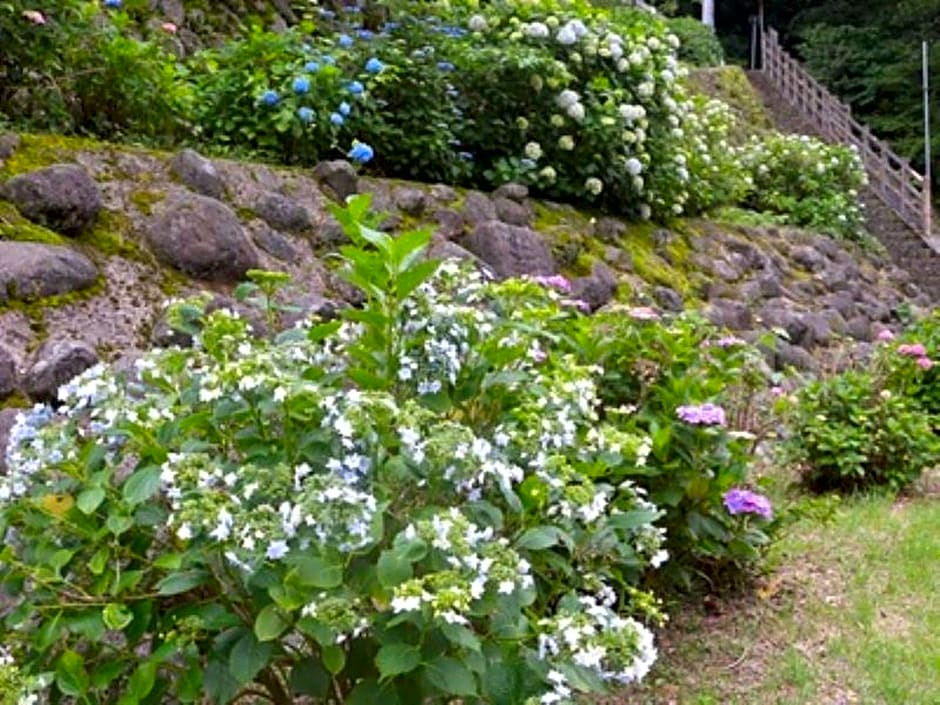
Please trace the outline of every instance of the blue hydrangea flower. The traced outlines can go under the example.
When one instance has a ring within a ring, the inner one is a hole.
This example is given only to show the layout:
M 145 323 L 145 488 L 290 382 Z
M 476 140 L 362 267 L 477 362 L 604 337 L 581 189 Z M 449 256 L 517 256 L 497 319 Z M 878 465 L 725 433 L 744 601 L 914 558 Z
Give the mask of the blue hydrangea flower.
M 353 38 L 346 34 L 340 34 L 337 39 L 339 46 L 343 48 L 350 48 L 354 42 Z
M 458 155 L 462 160 L 467 161 L 473 161 L 473 157 L 472 153 L 464 151 L 458 153 Z
M 345 13 L 352 14 L 356 14 L 361 13 L 362 9 L 357 5 L 346 5 L 342 8 Z
M 349 115 L 351 111 L 351 106 L 347 102 L 343 101 L 338 107 L 338 112 L 344 117 Z
M 439 70 L 449 72 L 457 70 L 453 63 L 446 61 L 442 61 L 437 63 L 437 67 Z
M 337 112 L 333 112 L 330 116 L 330 120 L 331 124 L 338 127 L 344 124 L 345 121 L 343 116 Z
M 365 29 L 357 29 L 357 34 L 361 39 L 365 41 L 369 41 L 374 38 L 374 34 L 371 30 Z
M 354 95 L 360 95 L 364 92 L 364 88 L 363 84 L 358 81 L 351 81 L 346 84 L 347 90 Z
M 318 12 L 320 16 L 326 19 L 330 19 L 335 18 L 336 15 L 334 11 L 324 8 L 320 8 Z
M 305 71 L 312 73 L 317 73 L 320 69 L 320 64 L 314 61 L 308 61 L 304 67 Z
M 333 56 L 329 55 L 324 55 L 321 60 L 324 64 L 331 65 L 331 66 L 336 64 L 336 60 Z
M 277 92 L 273 90 L 267 90 L 262 94 L 261 99 L 262 103 L 268 106 L 272 106 L 276 105 L 279 101 L 279 96 Z
M 373 159 L 374 155 L 373 148 L 366 143 L 355 141 L 352 147 L 346 156 L 359 164 L 363 164 Z
M 116 9 L 122 7 L 122 0 L 104 0 L 105 7 L 112 8 Z
M 300 95 L 308 93 L 310 89 L 310 82 L 308 78 L 304 77 L 297 77 L 293 82 L 293 88 L 294 92 Z
M 381 72 L 385 67 L 384 63 L 376 57 L 372 57 L 366 62 L 365 67 L 366 71 L 373 74 L 377 74 Z
M 311 108 L 305 106 L 298 109 L 297 114 L 298 118 L 305 124 L 310 124 L 314 120 L 315 114 Z
M 401 24 L 400 22 L 389 21 L 383 25 L 382 30 L 388 32 L 392 32 L 400 28 Z

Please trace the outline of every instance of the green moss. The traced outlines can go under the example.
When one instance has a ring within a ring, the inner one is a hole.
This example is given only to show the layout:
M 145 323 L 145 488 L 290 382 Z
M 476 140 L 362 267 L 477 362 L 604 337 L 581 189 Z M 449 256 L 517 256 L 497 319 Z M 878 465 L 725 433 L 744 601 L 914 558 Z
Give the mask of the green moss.
M 83 244 L 97 252 L 107 256 L 120 256 L 128 259 L 139 260 L 144 256 L 138 244 L 132 236 L 131 222 L 127 214 L 111 211 L 102 211 L 97 218 L 93 227 L 89 230 L 75 238 L 76 242 Z
M 19 408 L 27 408 L 32 405 L 29 399 L 25 395 L 18 391 L 14 391 L 12 395 L 8 396 L 4 399 L 0 399 L 0 409 Z
M 138 211 L 147 216 L 152 215 L 155 205 L 166 199 L 166 192 L 144 189 L 138 189 L 130 194 L 130 200 L 134 205 Z
M 67 244 L 67 239 L 48 229 L 33 223 L 21 215 L 14 205 L 4 201 L 0 201 L 0 240 L 35 242 L 54 245 Z
M 686 266 L 689 258 L 690 249 L 684 233 L 677 232 L 678 228 L 673 229 L 675 236 L 670 242 L 663 246 L 664 257 L 657 253 L 654 234 L 660 227 L 652 223 L 643 223 L 630 226 L 621 244 L 630 255 L 635 273 L 649 284 L 666 286 L 674 290 L 687 299 L 695 295 L 695 286 L 691 280 Z
M 111 146 L 94 140 L 56 135 L 20 134 L 21 143 L 11 157 L 6 160 L 0 171 L 0 180 L 46 167 L 56 163 L 74 161 L 74 153 L 78 151 L 100 151 Z
M 602 252 L 602 245 L 591 236 L 592 228 L 589 216 L 568 205 L 550 204 L 536 202 L 533 227 L 548 239 L 554 257 L 563 273 L 570 275 L 577 276 L 589 273 L 591 264 L 590 255 L 596 256 Z

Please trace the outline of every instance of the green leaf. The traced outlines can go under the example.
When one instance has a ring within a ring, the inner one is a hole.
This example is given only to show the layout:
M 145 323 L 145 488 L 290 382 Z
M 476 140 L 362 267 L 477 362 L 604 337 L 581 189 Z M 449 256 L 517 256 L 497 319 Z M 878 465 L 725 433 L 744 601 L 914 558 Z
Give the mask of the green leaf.
M 380 556 L 376 567 L 378 581 L 384 588 L 392 588 L 412 578 L 413 574 L 411 563 L 401 551 L 395 550 L 385 550 Z
M 558 544 L 561 539 L 561 532 L 557 527 L 551 526 L 538 526 L 527 530 L 520 536 L 516 543 L 517 547 L 521 549 L 536 550 L 542 550 Z
M 375 705 L 380 702 L 383 705 L 399 705 L 400 700 L 392 685 L 388 684 L 381 686 L 373 679 L 367 679 L 359 682 L 346 699 L 344 705 Z
M 398 675 L 411 672 L 418 667 L 421 661 L 421 656 L 417 647 L 407 644 L 396 643 L 383 646 L 378 652 L 375 658 L 375 664 L 383 680 Z
M 89 561 L 88 566 L 91 573 L 96 576 L 101 575 L 105 568 L 110 555 L 109 549 L 106 547 L 100 547 Z
M 441 630 L 445 637 L 452 643 L 473 652 L 480 652 L 481 648 L 481 643 L 476 634 L 466 627 L 461 625 L 444 622 L 441 626 Z
M 607 524 L 613 528 L 623 530 L 631 530 L 651 523 L 661 516 L 661 512 L 654 510 L 634 510 L 627 512 L 619 512 L 612 515 L 608 520 Z
M 233 647 L 229 659 L 229 670 L 232 676 L 242 685 L 249 683 L 254 679 L 256 675 L 268 665 L 274 652 L 274 645 L 270 643 L 260 643 L 253 633 L 246 631 Z
M 308 587 L 326 589 L 337 587 L 342 583 L 343 576 L 342 567 L 315 556 L 301 556 L 292 558 L 289 562 L 293 568 L 292 575 L 301 586 Z
M 105 490 L 99 487 L 92 487 L 79 494 L 76 500 L 76 505 L 79 511 L 87 515 L 92 514 L 101 504 L 104 500 L 106 496 Z
M 158 594 L 163 596 L 180 594 L 189 591 L 206 583 L 208 579 L 209 575 L 207 571 L 200 569 L 194 569 L 170 574 L 158 583 Z
M 322 655 L 323 663 L 326 668 L 331 674 L 335 675 L 342 671 L 345 665 L 346 659 L 345 651 L 340 647 L 336 645 L 331 645 L 322 649 Z
M 148 661 L 141 663 L 131 676 L 128 682 L 128 691 L 125 697 L 131 696 L 133 704 L 142 700 L 152 691 L 155 684 L 157 669 L 156 663 Z M 118 705 L 124 702 L 124 698 L 122 698 Z
M 323 666 L 318 658 L 310 657 L 294 665 L 291 671 L 289 681 L 293 694 L 308 695 L 322 700 L 327 694 L 330 683 L 330 676 Z
M 270 604 L 261 610 L 256 619 L 254 625 L 254 632 L 258 640 L 262 642 L 271 641 L 277 638 L 286 630 L 289 625 L 288 621 L 283 618 L 277 606 L 273 604 Z
M 133 620 L 133 614 L 125 605 L 117 603 L 110 603 L 103 608 L 101 617 L 108 629 L 115 630 L 122 630 Z
M 116 536 L 120 536 L 133 526 L 134 521 L 130 516 L 110 515 L 106 521 L 106 529 Z
M 75 651 L 65 650 L 56 663 L 55 676 L 55 682 L 60 691 L 66 695 L 76 697 L 83 696 L 88 689 L 90 681 L 87 671 L 85 670 L 83 657 Z
M 396 291 L 400 300 L 404 300 L 419 286 L 434 274 L 440 263 L 438 260 L 426 260 L 415 265 L 401 274 L 396 281 Z
M 445 694 L 456 696 L 477 696 L 477 682 L 472 672 L 459 660 L 445 656 L 441 656 L 428 663 L 425 667 L 425 672 L 429 681 L 437 688 Z
M 152 466 L 137 470 L 128 477 L 123 486 L 123 498 L 132 506 L 145 502 L 157 492 L 160 487 L 160 479 L 161 471 L 159 466 Z

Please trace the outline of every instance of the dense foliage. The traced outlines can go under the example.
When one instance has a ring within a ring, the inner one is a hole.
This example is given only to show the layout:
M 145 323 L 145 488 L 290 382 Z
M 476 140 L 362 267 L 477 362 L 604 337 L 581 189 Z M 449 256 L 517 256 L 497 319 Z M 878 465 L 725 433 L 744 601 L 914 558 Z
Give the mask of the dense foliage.
M 813 489 L 850 491 L 878 486 L 896 490 L 905 488 L 940 461 L 940 441 L 935 432 L 938 416 L 935 363 L 931 356 L 940 352 L 936 345 L 937 318 L 933 316 L 910 330 L 904 339 L 918 342 L 897 341 L 887 330 L 880 335 L 878 350 L 864 368 L 848 370 L 832 377 L 811 382 L 797 393 L 789 410 L 789 434 L 784 457 L 800 466 L 805 483 Z M 929 349 L 920 339 L 932 340 Z M 920 338 L 925 333 L 933 333 L 933 337 Z
M 174 305 L 174 319 L 196 335 L 197 348 L 154 350 L 139 359 L 130 378 L 98 365 L 61 389 L 59 411 L 39 406 L 19 417 L 6 455 L 11 472 L 0 483 L 0 528 L 7 540 L 0 557 L 6 598 L 0 635 L 26 676 L 46 679 L 52 703 L 75 697 L 99 702 L 230 701 L 248 693 L 278 703 L 300 695 L 346 702 L 443 702 L 455 697 L 493 703 L 568 702 L 571 695 L 642 678 L 657 655 L 647 623 L 658 618 L 656 599 L 640 588 L 675 549 L 680 571 L 694 569 L 703 558 L 744 567 L 756 558 L 774 514 L 765 498 L 748 490 L 744 454 L 718 399 L 748 356 L 739 340 L 710 340 L 710 329 L 692 318 L 662 327 L 642 310 L 593 322 L 565 297 L 563 278 L 489 284 L 473 271 L 421 259 L 428 233 L 412 232 L 394 239 L 369 227 L 364 197 L 334 212 L 354 244 L 343 247 L 347 276 L 368 297 L 365 306 L 332 323 L 306 322 L 271 339 L 254 336 L 247 321 L 224 309 L 203 316 L 198 299 Z M 283 275 L 258 272 L 240 292 L 276 322 Z M 615 326 L 624 342 L 585 347 Z M 647 362 L 648 348 L 661 345 L 663 357 Z

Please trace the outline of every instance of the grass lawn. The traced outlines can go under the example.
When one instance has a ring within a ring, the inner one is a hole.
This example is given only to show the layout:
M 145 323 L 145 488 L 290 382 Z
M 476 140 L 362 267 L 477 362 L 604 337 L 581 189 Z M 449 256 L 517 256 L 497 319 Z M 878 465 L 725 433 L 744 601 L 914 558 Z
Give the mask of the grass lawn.
M 629 691 L 615 701 L 623 705 L 940 705 L 940 496 L 927 489 L 912 498 L 865 497 L 845 499 L 829 524 L 804 520 L 792 527 L 771 558 L 780 565 L 754 595 L 735 601 L 680 608 L 660 639 L 661 660 L 642 688 Z

